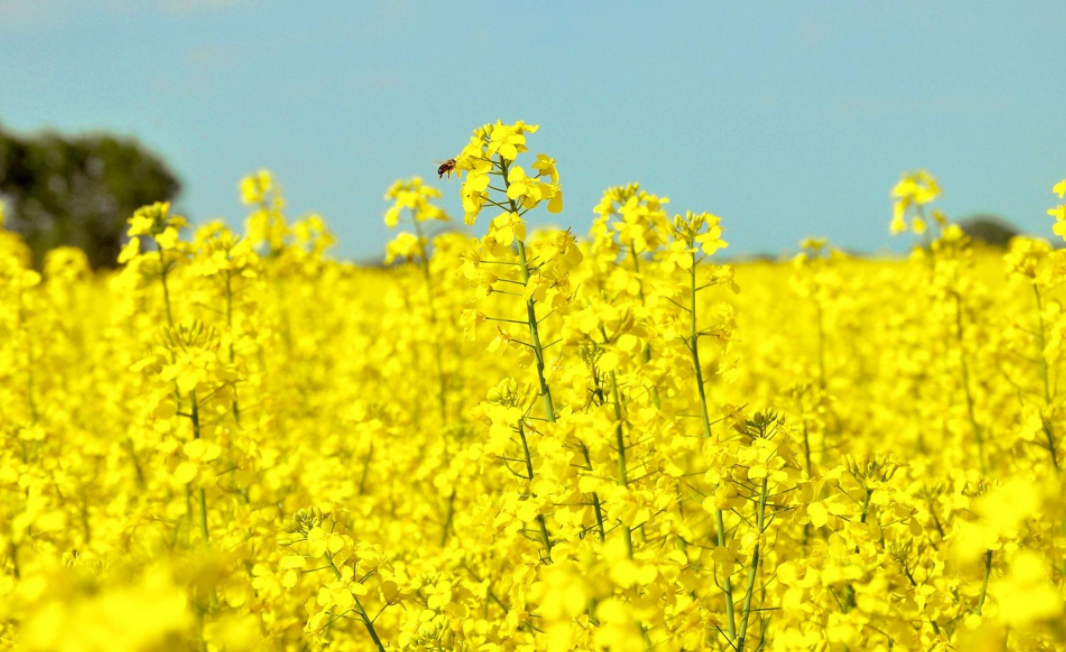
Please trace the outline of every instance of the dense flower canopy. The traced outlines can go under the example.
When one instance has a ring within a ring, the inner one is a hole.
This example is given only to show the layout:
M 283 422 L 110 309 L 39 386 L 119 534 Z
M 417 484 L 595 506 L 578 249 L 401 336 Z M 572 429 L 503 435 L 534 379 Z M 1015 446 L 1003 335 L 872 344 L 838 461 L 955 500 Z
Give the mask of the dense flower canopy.
M 387 268 L 362 268 L 327 257 L 333 239 L 320 216 L 289 220 L 280 184 L 265 170 L 243 179 L 238 189 L 250 212 L 243 236 L 216 221 L 192 229 L 164 203 L 133 214 L 120 271 L 93 274 L 77 249 L 55 249 L 36 272 L 19 237 L 0 230 L 0 584 L 0 648 L 61 651 L 240 650 L 666 651 L 1063 650 L 1066 499 L 1062 488 L 1066 253 L 1037 238 L 1017 237 L 1005 254 L 974 242 L 933 205 L 942 191 L 929 172 L 907 173 L 893 190 L 892 231 L 913 230 L 925 239 L 905 261 L 850 258 L 822 238 L 805 238 L 792 261 L 721 264 L 730 218 L 696 210 L 670 215 L 669 200 L 634 184 L 608 189 L 592 212 L 589 234 L 537 228 L 536 209 L 563 210 L 557 160 L 532 149 L 536 125 L 497 123 L 478 128 L 455 160 L 467 224 L 490 208 L 476 235 L 432 230 L 447 222 L 439 190 L 414 177 L 389 188 L 383 222 L 401 230 L 386 251 Z M 1066 212 L 1050 209 L 1060 234 Z

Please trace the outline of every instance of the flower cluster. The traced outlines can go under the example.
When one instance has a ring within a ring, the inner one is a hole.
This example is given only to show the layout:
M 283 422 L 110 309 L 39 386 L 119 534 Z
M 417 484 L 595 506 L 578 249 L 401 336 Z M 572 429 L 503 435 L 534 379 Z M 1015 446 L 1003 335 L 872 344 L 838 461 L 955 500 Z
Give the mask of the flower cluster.
M 55 249 L 36 270 L 18 235 L 0 231 L 0 554 L 0 648 L 112 651 L 186 650 L 568 652 L 1011 650 L 1049 652 L 1066 647 L 1066 502 L 1063 479 L 1066 396 L 1060 389 L 1066 338 L 1066 257 L 1043 239 L 1017 237 L 1006 252 L 991 250 L 930 206 L 941 188 L 928 172 L 910 173 L 896 187 L 892 231 L 914 230 L 923 238 L 906 260 L 873 260 L 846 255 L 821 238 L 805 239 L 791 262 L 721 263 L 729 222 L 703 210 L 668 213 L 669 200 L 635 184 L 608 189 L 594 210 L 588 235 L 537 226 L 534 209 L 563 210 L 557 162 L 532 150 L 536 125 L 496 123 L 479 128 L 454 160 L 460 181 L 452 188 L 470 226 L 485 207 L 499 209 L 474 235 L 430 229 L 447 221 L 441 191 L 414 177 L 389 188 L 384 222 L 409 229 L 389 244 L 386 267 L 360 268 L 327 256 L 332 237 L 319 216 L 289 221 L 278 182 L 266 170 L 251 174 L 238 187 L 251 212 L 243 235 L 216 221 L 192 227 L 163 203 L 133 214 L 120 270 L 92 273 L 79 250 Z

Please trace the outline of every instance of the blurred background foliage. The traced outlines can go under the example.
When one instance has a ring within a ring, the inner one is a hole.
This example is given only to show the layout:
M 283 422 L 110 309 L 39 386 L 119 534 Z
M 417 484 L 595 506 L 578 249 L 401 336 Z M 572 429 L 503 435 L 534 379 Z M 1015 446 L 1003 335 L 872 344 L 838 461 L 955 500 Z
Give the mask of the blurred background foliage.
M 1011 238 L 1021 234 L 1019 229 L 1005 219 L 992 215 L 976 215 L 959 221 L 959 225 L 965 233 L 975 240 L 994 246 L 1006 248 Z
M 40 267 L 46 251 L 63 244 L 84 249 L 93 268 L 113 267 L 125 238 L 126 220 L 138 207 L 157 201 L 170 201 L 177 197 L 181 189 L 181 182 L 163 159 L 147 149 L 133 138 L 104 133 L 94 133 L 69 136 L 51 132 L 27 136 L 10 133 L 0 123 L 0 198 L 7 206 L 5 227 L 22 234 L 33 253 L 35 266 Z

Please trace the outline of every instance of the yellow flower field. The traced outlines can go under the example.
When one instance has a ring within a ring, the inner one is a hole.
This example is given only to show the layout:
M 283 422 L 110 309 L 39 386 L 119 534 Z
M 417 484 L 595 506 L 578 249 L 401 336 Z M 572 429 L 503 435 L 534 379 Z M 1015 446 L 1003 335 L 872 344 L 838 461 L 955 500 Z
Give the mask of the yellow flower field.
M 439 181 L 403 180 L 388 190 L 385 223 L 400 231 L 387 250 L 387 269 L 364 269 L 328 257 L 331 235 L 317 215 L 289 222 L 278 183 L 264 171 L 239 184 L 250 213 L 243 236 L 216 222 L 191 229 L 163 203 L 134 214 L 118 271 L 92 274 L 80 250 L 55 249 L 38 274 L 18 236 L 0 232 L 0 640 L 5 649 L 81 651 L 211 650 L 464 651 L 901 651 L 1060 650 L 1065 648 L 1066 508 L 1063 487 L 1066 388 L 1061 387 L 1066 320 L 1060 287 L 1066 279 L 1066 253 L 1039 239 L 1015 238 L 1006 254 L 972 241 L 935 206 L 941 188 L 928 172 L 906 173 L 895 187 L 881 228 L 916 234 L 908 259 L 851 259 L 821 239 L 805 240 L 793 262 L 721 264 L 730 216 L 679 210 L 637 184 L 610 189 L 590 214 L 588 233 L 539 229 L 563 208 L 562 163 L 532 149 L 537 127 L 520 122 L 479 127 Z M 442 230 L 441 194 L 458 195 L 476 238 Z M 1066 235 L 1066 204 L 1051 209 L 1057 235 Z

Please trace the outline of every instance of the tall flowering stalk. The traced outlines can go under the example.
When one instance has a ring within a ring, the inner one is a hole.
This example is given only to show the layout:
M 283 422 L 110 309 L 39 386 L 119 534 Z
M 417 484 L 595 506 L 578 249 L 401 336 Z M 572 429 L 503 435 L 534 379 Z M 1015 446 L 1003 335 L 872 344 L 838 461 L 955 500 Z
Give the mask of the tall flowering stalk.
M 1039 430 L 1043 435 L 1052 465 L 1058 472 L 1060 465 L 1055 427 L 1059 406 L 1053 372 L 1060 357 L 1058 339 L 1053 344 L 1051 334 L 1061 330 L 1061 306 L 1056 302 L 1050 302 L 1046 299 L 1052 290 L 1066 281 L 1066 251 L 1052 249 L 1050 244 L 1045 241 L 1022 237 L 1011 240 L 1009 252 L 1004 256 L 1008 276 L 1023 281 L 1030 285 L 1033 296 L 1036 316 L 1036 326 L 1033 330 L 1019 324 L 1011 332 L 1034 343 L 1038 352 L 1035 357 L 1039 371 L 1040 383 L 1038 393 L 1042 400 L 1039 410 L 1033 413 L 1039 422 Z M 1011 342 L 1018 344 L 1019 353 L 1023 355 L 1033 347 L 1017 342 Z
M 552 313 L 565 307 L 571 300 L 569 272 L 581 262 L 582 256 L 570 232 L 556 232 L 528 238 L 524 216 L 544 203 L 550 213 L 562 212 L 563 201 L 554 159 L 540 153 L 531 165 L 532 175 L 517 163 L 518 156 L 527 151 L 526 134 L 537 132 L 538 127 L 520 121 L 511 125 L 499 122 L 476 129 L 467 146 L 455 158 L 457 170 L 463 178 L 462 197 L 466 224 L 472 225 L 486 205 L 502 210 L 491 222 L 488 231 L 465 256 L 461 272 L 477 289 L 480 296 L 515 296 L 523 302 L 524 313 L 521 318 L 491 316 L 476 309 L 465 310 L 462 321 L 469 336 L 473 337 L 478 324 L 488 321 L 496 324 L 498 333 L 490 351 L 505 347 L 519 351 L 519 365 L 531 362 L 536 371 L 537 389 L 543 408 L 543 421 L 553 425 L 557 420 L 558 408 L 552 394 L 546 350 L 558 342 L 543 343 L 544 323 Z M 533 498 L 534 465 L 529 436 L 537 431 L 527 410 L 514 413 L 515 401 L 507 398 L 512 408 L 496 415 L 510 419 L 505 428 L 517 435 L 524 472 L 515 473 L 526 480 L 528 498 Z M 536 512 L 535 517 L 546 560 L 551 558 L 552 543 L 543 513 Z M 511 330 L 512 324 L 524 327 L 528 341 Z M 506 396 L 517 397 L 519 393 L 507 391 Z M 539 306 L 546 306 L 550 310 L 538 312 Z M 536 504 L 528 499 L 524 507 Z
M 594 211 L 596 215 L 590 235 L 592 241 L 590 246 L 595 258 L 613 269 L 607 276 L 607 284 L 612 292 L 623 294 L 635 294 L 639 300 L 638 314 L 641 320 L 647 322 L 651 319 L 647 282 L 642 270 L 642 258 L 655 255 L 664 244 L 670 225 L 664 206 L 670 202 L 668 198 L 658 196 L 641 189 L 638 183 L 607 189 Z M 654 373 L 652 344 L 646 341 L 642 345 L 641 355 L 646 373 Z M 651 377 L 650 384 L 652 403 L 658 409 L 662 405 L 657 378 Z M 613 270 L 622 271 L 625 266 L 631 266 L 631 274 L 623 275 L 615 274 Z
M 910 218 L 909 228 L 927 239 L 928 250 L 917 250 L 914 255 L 928 266 L 927 288 L 950 333 L 958 352 L 961 387 L 972 438 L 976 442 L 978 462 L 982 471 L 987 471 L 986 434 L 977 416 L 977 404 L 968 343 L 973 337 L 968 328 L 968 316 L 978 314 L 965 305 L 974 285 L 970 271 L 973 266 L 972 241 L 958 225 L 951 223 L 941 211 L 933 210 L 932 214 L 939 231 L 930 241 L 925 208 L 942 194 L 939 182 L 924 169 L 904 174 L 893 189 L 893 217 L 889 230 L 894 234 L 909 230 L 906 218 Z
M 678 292 L 684 302 L 673 300 L 674 304 L 688 314 L 688 333 L 679 336 L 689 355 L 695 381 L 703 437 L 711 439 L 713 435 L 704 366 L 701 356 L 700 340 L 707 337 L 728 337 L 728 325 L 701 326 L 699 321 L 700 309 L 699 292 L 724 282 L 732 287 L 731 269 L 709 267 L 709 275 L 702 279 L 698 273 L 705 258 L 728 246 L 722 238 L 720 218 L 708 213 L 689 213 L 675 216 L 671 230 L 672 240 L 663 253 L 663 266 L 669 272 L 676 268 L 688 277 L 687 292 Z M 737 635 L 732 579 L 727 571 L 720 580 L 725 604 L 727 633 L 731 642 Z M 725 510 L 717 506 L 714 510 L 717 546 L 723 550 L 727 547 L 727 531 L 724 518 Z
M 430 266 L 429 244 L 423 223 L 434 221 L 447 222 L 451 220 L 444 210 L 431 202 L 441 197 L 441 192 L 437 189 L 424 184 L 421 178 L 415 177 L 406 181 L 396 181 L 387 192 L 384 199 L 395 202 L 385 213 L 384 222 L 390 229 L 398 226 L 406 214 L 415 233 L 401 232 L 386 246 L 385 265 L 390 264 L 398 258 L 415 261 L 422 273 L 433 343 L 435 368 L 438 382 L 438 405 L 442 424 L 447 421 L 447 386 L 443 364 L 443 345 L 437 327 L 439 322 L 435 300 L 435 282 Z
M 560 234 L 546 241 L 539 241 L 533 249 L 527 248 L 525 214 L 544 203 L 549 213 L 560 213 L 564 206 L 555 160 L 541 153 L 532 164 L 533 176 L 515 162 L 520 154 L 527 151 L 526 134 L 536 132 L 539 127 L 520 121 L 512 125 L 486 125 L 476 130 L 469 143 L 455 159 L 457 171 L 464 175 L 462 193 L 465 223 L 471 226 L 486 205 L 505 211 L 493 218 L 488 232 L 481 241 L 482 249 L 471 253 L 464 271 L 468 278 L 476 279 L 479 288 L 487 294 L 510 292 L 524 299 L 525 311 L 524 319 L 530 340 L 526 345 L 533 353 L 545 420 L 555 422 L 557 414 L 546 372 L 545 347 L 541 340 L 541 317 L 537 312 L 537 303 L 546 303 L 554 308 L 567 301 L 568 270 L 580 263 L 582 257 L 569 233 Z M 517 268 L 517 278 L 507 278 L 514 273 L 499 274 L 482 269 L 481 250 L 494 258 L 506 257 L 511 250 L 516 254 L 516 261 L 490 260 L 485 263 Z M 501 289 L 499 283 L 520 286 L 519 292 Z M 490 320 L 514 323 L 516 321 L 495 317 L 482 317 Z

